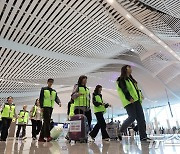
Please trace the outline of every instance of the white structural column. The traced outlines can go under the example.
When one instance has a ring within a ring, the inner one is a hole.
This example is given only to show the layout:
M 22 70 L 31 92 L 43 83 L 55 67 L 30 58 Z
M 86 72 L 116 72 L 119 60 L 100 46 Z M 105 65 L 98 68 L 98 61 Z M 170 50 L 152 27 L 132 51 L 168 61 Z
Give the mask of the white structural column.
M 154 117 L 154 121 L 156 133 L 158 136 L 160 134 L 158 126 L 158 122 L 156 117 Z
M 170 134 L 171 132 L 171 128 L 169 120 L 170 119 L 166 119 L 167 125 L 167 127 L 169 131 Z
M 179 123 L 180 122 L 176 121 L 176 125 L 178 129 L 180 128 Z

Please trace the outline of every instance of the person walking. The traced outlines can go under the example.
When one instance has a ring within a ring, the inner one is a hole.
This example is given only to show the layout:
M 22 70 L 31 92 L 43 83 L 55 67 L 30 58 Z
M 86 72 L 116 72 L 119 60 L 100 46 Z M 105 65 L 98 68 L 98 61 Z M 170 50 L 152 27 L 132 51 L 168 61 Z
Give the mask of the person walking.
M 24 139 L 28 138 L 26 136 L 26 126 L 28 123 L 29 116 L 29 112 L 27 110 L 27 105 L 25 105 L 24 104 L 23 109 L 22 111 L 21 109 L 18 115 L 18 128 L 16 132 L 16 139 L 19 139 L 19 137 L 23 139 Z M 22 136 L 20 136 L 20 132 L 22 128 Z
M 42 108 L 41 110 L 39 99 L 36 99 L 35 104 L 32 108 L 30 112 L 30 117 L 32 125 L 32 136 L 33 140 L 36 140 L 37 139 L 37 135 L 39 134 L 42 127 L 42 115 L 43 117 L 42 112 Z
M 51 78 L 47 80 L 47 85 L 48 85 L 47 87 L 43 87 L 41 90 L 40 95 L 40 100 L 39 98 L 40 104 L 41 109 L 42 107 L 43 115 L 43 125 L 41 131 L 40 136 L 38 141 L 41 142 L 49 142 L 53 139 L 50 136 L 50 122 L 52 113 L 54 106 L 54 102 L 56 102 L 59 106 L 60 107 L 61 107 L 61 103 L 59 97 L 57 96 L 57 92 L 53 89 L 52 88 L 53 82 L 54 84 L 54 79 Z M 46 141 L 45 139 L 46 137 Z
M 1 111 L 2 115 L 1 113 L 2 121 L 2 125 L 1 138 L 0 140 L 2 141 L 6 141 L 8 134 L 9 129 L 13 118 L 16 117 L 15 106 L 15 104 L 13 102 L 13 97 L 11 96 L 10 95 L 7 99 L 7 103 L 4 104 Z
M 75 85 L 73 91 L 72 95 L 71 96 L 72 100 L 74 100 L 74 112 L 75 116 L 77 114 L 83 114 L 87 117 L 89 128 L 90 131 L 91 129 L 91 124 L 92 118 L 90 106 L 90 92 L 88 87 L 86 86 L 87 82 L 87 76 L 81 75 L 83 76 L 80 76 L 78 80 L 78 84 Z
M 97 121 L 97 123 L 93 129 L 89 134 L 89 135 L 91 138 L 90 142 L 91 141 L 95 141 L 95 137 L 96 137 L 100 129 L 101 129 L 102 139 L 105 141 L 109 141 L 109 136 L 106 130 L 106 123 L 104 118 L 103 115 L 106 111 L 106 107 L 107 109 L 110 105 L 108 103 L 104 103 L 102 97 L 101 90 L 102 92 L 102 87 L 101 85 L 97 85 L 94 91 L 93 96 L 94 111 Z
M 126 110 L 128 115 L 128 117 L 123 123 L 120 129 L 120 131 L 121 133 L 127 130 L 128 126 L 130 126 L 136 119 L 137 123 L 141 141 L 149 141 L 149 143 L 151 139 L 147 137 L 146 130 L 146 124 L 143 109 L 141 103 L 142 105 L 143 96 L 141 90 L 139 89 L 137 81 L 132 77 L 132 70 L 131 66 L 127 65 L 126 65 L 121 68 L 121 74 L 119 78 L 118 76 L 117 83 L 117 90 L 121 100 L 123 106 Z

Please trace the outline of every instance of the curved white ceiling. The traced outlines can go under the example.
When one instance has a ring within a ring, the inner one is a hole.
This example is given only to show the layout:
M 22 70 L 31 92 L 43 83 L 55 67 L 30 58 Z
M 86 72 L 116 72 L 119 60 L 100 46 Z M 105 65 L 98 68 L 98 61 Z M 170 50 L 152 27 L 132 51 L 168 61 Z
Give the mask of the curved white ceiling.
M 5 101 L 6 95 L 11 94 L 16 97 L 16 101 L 24 100 L 20 94 L 24 97 L 28 96 L 28 100 L 33 100 L 39 93 L 40 88 L 45 85 L 47 78 L 51 77 L 55 79 L 55 83 L 60 89 L 64 86 L 71 86 L 76 82 L 79 75 L 83 74 L 87 74 L 90 79 L 89 86 L 97 85 L 98 77 L 102 78 L 101 84 L 106 88 L 112 88 L 115 80 L 110 74 L 114 73 L 119 75 L 121 64 L 129 64 L 135 67 L 134 75 L 143 82 L 142 86 L 148 98 L 154 100 L 159 100 L 165 98 L 161 91 L 166 87 L 173 96 L 172 98 L 178 100 L 180 96 L 180 77 L 179 72 L 180 41 L 179 37 L 180 33 L 179 27 L 180 21 L 178 5 L 174 5 L 179 1 L 170 0 L 165 4 L 163 0 L 150 1 L 142 0 L 110 0 L 96 0 L 50 0 L 1 0 L 0 3 L 0 102 Z M 114 7 L 113 3 L 117 4 Z M 124 8 L 120 10 L 117 8 Z M 60 87 L 57 85 L 64 85 Z

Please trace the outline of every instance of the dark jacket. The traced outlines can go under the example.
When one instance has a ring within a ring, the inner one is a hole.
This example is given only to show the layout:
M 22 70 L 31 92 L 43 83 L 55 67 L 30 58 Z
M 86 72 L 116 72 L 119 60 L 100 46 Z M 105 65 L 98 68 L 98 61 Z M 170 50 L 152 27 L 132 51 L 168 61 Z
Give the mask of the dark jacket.
M 44 90 L 49 90 L 51 94 L 52 91 L 54 91 L 56 92 L 56 96 L 55 101 L 58 105 L 61 103 L 59 97 L 57 96 L 57 92 L 53 89 L 48 87 L 44 87 L 41 89 L 39 101 L 40 101 L 40 107 L 43 108 L 44 94 Z

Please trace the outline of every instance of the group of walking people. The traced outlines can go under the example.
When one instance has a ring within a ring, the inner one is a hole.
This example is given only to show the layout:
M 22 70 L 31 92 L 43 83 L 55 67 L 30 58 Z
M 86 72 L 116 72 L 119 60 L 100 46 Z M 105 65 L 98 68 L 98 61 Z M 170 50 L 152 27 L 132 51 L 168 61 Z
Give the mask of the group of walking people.
M 16 115 L 15 108 L 15 104 L 13 104 L 13 97 L 7 97 L 7 103 L 4 104 L 1 110 L 2 116 L 2 123 L 1 140 L 5 141 L 8 135 L 8 131 L 12 120 L 14 117 L 18 119 L 18 127 L 16 135 L 17 139 L 20 133 L 21 127 L 23 131 L 21 137 L 25 139 L 26 126 L 30 117 L 32 124 L 32 136 L 34 140 L 37 139 L 37 135 L 40 133 L 38 141 L 41 142 L 48 142 L 52 140 L 50 136 L 50 123 L 55 101 L 61 108 L 61 102 L 58 96 L 56 91 L 52 88 L 53 82 L 54 84 L 54 79 L 50 78 L 47 82 L 47 87 L 43 87 L 41 90 L 39 99 L 36 100 L 35 104 L 29 113 L 27 110 L 27 105 L 23 106 L 23 110 L 20 111 L 18 115 Z M 83 75 L 79 77 L 77 84 L 74 86 L 70 101 L 68 105 L 68 114 L 70 118 L 74 115 L 79 114 L 84 114 L 87 118 L 89 130 L 89 138 L 94 141 L 100 129 L 102 135 L 102 139 L 109 142 L 109 136 L 106 130 L 106 123 L 103 115 L 108 107 L 112 105 L 104 102 L 102 94 L 102 85 L 97 85 L 95 88 L 91 98 L 90 89 L 87 86 L 87 76 Z M 130 65 L 124 65 L 121 70 L 121 74 L 117 80 L 117 90 L 121 100 L 123 107 L 127 110 L 128 117 L 123 123 L 120 129 L 120 134 L 122 134 L 127 128 L 130 124 L 131 125 L 136 119 L 137 123 L 141 141 L 147 141 L 151 140 L 147 137 L 146 130 L 146 126 L 145 119 L 142 107 L 142 103 L 143 97 L 141 90 L 139 89 L 137 81 L 131 76 L 132 70 Z M 92 115 L 91 110 L 91 99 L 92 99 L 94 113 L 97 119 L 97 123 L 92 130 L 91 128 Z M 43 124 L 41 123 L 43 118 Z M 66 138 L 68 139 L 68 135 Z

